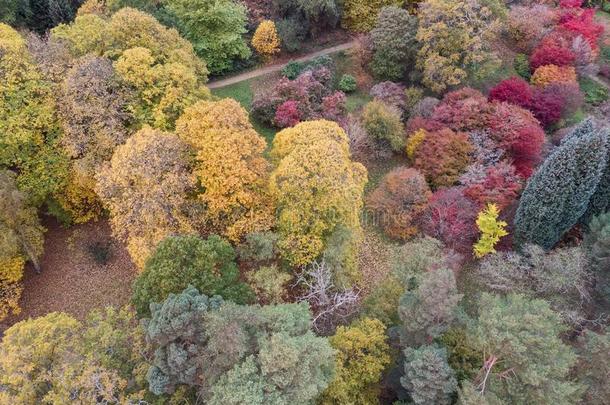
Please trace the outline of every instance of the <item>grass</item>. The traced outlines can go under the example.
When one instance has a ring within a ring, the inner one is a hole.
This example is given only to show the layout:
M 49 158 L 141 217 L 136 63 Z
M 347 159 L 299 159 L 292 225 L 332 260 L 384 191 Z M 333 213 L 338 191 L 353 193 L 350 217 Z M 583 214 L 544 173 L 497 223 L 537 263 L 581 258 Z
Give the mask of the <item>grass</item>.
M 367 103 L 373 99 L 368 93 L 358 90 L 354 91 L 354 92 L 347 94 L 346 105 L 347 111 L 350 113 L 355 112 Z

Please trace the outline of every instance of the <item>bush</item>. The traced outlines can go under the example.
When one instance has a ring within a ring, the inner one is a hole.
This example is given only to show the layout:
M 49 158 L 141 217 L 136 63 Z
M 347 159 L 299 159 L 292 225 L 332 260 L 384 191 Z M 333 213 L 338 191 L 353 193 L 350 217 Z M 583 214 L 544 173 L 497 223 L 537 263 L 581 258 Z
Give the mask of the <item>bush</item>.
M 534 72 L 531 78 L 531 83 L 538 87 L 544 87 L 550 83 L 561 82 L 576 82 L 576 77 L 577 79 L 575 68 L 571 66 L 544 65 L 537 68 Z
M 289 16 L 291 17 L 281 19 L 277 21 L 276 28 L 279 36 L 281 40 L 282 46 L 287 52 L 293 53 L 300 50 L 309 30 L 309 27 L 306 21 L 294 16 Z
M 376 218 L 388 235 L 394 238 L 407 239 L 415 235 L 418 231 L 416 221 L 426 208 L 430 194 L 430 191 L 424 177 L 416 169 L 400 167 L 393 170 L 383 178 L 380 185 L 368 196 L 367 206 L 374 211 Z
M 239 270 L 235 263 L 235 253 L 230 244 L 217 236 L 211 236 L 205 240 L 195 236 L 172 236 L 163 240 L 152 255 L 146 262 L 144 270 L 138 277 L 134 283 L 132 301 L 140 317 L 149 315 L 149 304 L 153 302 L 158 303 L 162 302 L 172 293 L 177 294 L 184 290 L 187 286 L 191 285 L 211 296 L 219 295 L 226 299 L 242 304 L 249 302 L 253 299 L 253 293 L 247 285 L 239 281 Z
M 401 152 L 405 145 L 404 127 L 402 125 L 400 112 L 396 109 L 378 101 L 373 101 L 365 105 L 362 114 L 362 122 L 365 129 L 370 137 L 378 141 L 386 142 L 394 152 Z
M 327 55 L 319 56 L 309 61 L 301 62 L 292 61 L 287 64 L 282 70 L 282 75 L 291 80 L 295 79 L 305 71 L 316 71 L 322 68 L 326 68 L 332 72 L 335 70 L 335 63 L 333 59 Z
M 300 113 L 298 109 L 298 102 L 293 100 L 288 100 L 278 106 L 275 115 L 273 122 L 276 127 L 281 128 L 292 127 L 300 122 Z
M 585 235 L 584 240 L 584 245 L 587 249 L 588 256 L 592 267 L 595 272 L 598 279 L 597 288 L 607 296 L 610 296 L 610 275 L 607 270 L 610 266 L 610 212 L 593 217 L 588 224 L 588 231 Z
M 253 36 L 251 43 L 257 52 L 265 56 L 269 56 L 279 52 L 280 42 L 276 29 L 275 22 L 268 20 L 263 20 L 257 28 Z
M 529 62 L 527 55 L 520 53 L 515 56 L 513 63 L 514 70 L 519 74 L 519 76 L 526 80 L 530 80 L 531 76 Z
M 506 102 L 526 108 L 530 105 L 533 94 L 530 85 L 523 79 L 516 77 L 511 77 L 511 78 L 503 80 L 490 90 L 489 95 L 489 101 L 495 101 Z
M 346 93 L 350 93 L 356 90 L 357 88 L 357 84 L 356 80 L 353 75 L 348 74 L 344 74 L 341 78 L 339 83 L 338 86 L 339 90 L 340 90 Z
M 517 5 L 511 8 L 506 24 L 506 29 L 509 35 L 514 42 L 517 49 L 522 52 L 530 53 L 534 46 L 556 25 L 558 18 L 558 14 L 555 9 L 546 5 L 538 4 L 531 7 Z
M 291 275 L 279 269 L 274 265 L 269 266 L 263 266 L 248 275 L 248 280 L 252 288 L 261 302 L 265 304 L 279 304 L 283 302 L 283 297 L 286 292 L 287 283 L 292 279 Z
M 602 85 L 587 77 L 582 77 L 579 81 L 581 89 L 584 94 L 586 103 L 597 106 L 602 104 L 609 99 L 608 92 L 608 88 Z
M 485 168 L 483 176 L 476 178 L 471 178 L 461 182 L 465 185 L 464 193 L 467 197 L 476 202 L 480 207 L 484 207 L 488 203 L 493 203 L 497 205 L 500 210 L 512 204 L 518 197 L 522 187 L 521 178 L 517 175 L 514 166 L 502 161 Z
M 530 69 L 532 73 L 539 67 L 547 65 L 553 65 L 561 67 L 564 66 L 571 66 L 575 61 L 575 55 L 571 50 L 554 44 L 550 42 L 543 42 L 534 52 L 530 57 Z
M 237 253 L 241 261 L 245 261 L 264 262 L 272 260 L 276 257 L 277 251 L 276 246 L 279 236 L 272 232 L 257 232 L 246 235 L 245 240 L 237 249 Z
M 405 93 L 405 87 L 401 84 L 389 81 L 385 81 L 376 84 L 372 87 L 369 94 L 376 99 L 383 102 L 388 105 L 395 107 L 404 112 L 406 106 Z

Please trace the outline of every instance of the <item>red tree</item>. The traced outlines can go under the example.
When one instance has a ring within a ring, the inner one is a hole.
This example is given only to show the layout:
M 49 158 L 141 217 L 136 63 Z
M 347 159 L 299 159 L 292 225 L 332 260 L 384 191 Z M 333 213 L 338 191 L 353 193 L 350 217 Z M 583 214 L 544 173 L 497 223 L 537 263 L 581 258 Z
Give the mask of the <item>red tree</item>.
M 538 67 L 546 65 L 567 66 L 573 65 L 575 61 L 575 54 L 568 48 L 560 46 L 549 41 L 541 43 L 530 57 L 530 69 L 533 73 Z
M 485 207 L 487 203 L 495 203 L 500 210 L 506 207 L 516 200 L 522 187 L 522 179 L 516 174 L 515 167 L 503 161 L 487 168 L 485 172 L 485 177 L 471 179 L 465 184 L 464 195 L 477 203 L 479 208 Z
M 489 100 L 492 101 L 506 102 L 527 108 L 531 102 L 533 93 L 531 87 L 528 82 L 519 77 L 511 77 L 511 78 L 503 80 L 490 90 L 489 96 Z
M 476 129 L 482 129 L 486 127 L 488 122 L 489 117 L 493 114 L 493 107 L 484 95 L 478 91 L 471 88 L 466 87 L 459 90 L 447 93 L 441 102 L 438 104 L 433 113 L 431 119 L 436 122 L 450 128 L 455 131 L 468 131 Z

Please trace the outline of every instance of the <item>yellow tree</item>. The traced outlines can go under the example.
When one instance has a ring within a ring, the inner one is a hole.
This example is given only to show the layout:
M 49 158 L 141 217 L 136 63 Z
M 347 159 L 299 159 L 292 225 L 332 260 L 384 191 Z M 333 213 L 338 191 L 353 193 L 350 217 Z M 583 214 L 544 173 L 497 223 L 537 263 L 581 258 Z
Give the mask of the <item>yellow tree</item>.
M 499 211 L 495 204 L 487 204 L 487 207 L 479 213 L 476 224 L 481 234 L 479 241 L 473 246 L 475 257 L 480 258 L 490 253 L 494 253 L 495 251 L 494 246 L 505 236 L 509 234 L 505 229 L 507 223 L 503 221 L 498 221 Z
M 201 101 L 186 110 L 176 123 L 176 134 L 196 150 L 196 162 L 194 173 L 203 189 L 199 196 L 206 206 L 205 215 L 211 231 L 223 234 L 233 241 L 237 241 L 247 233 L 263 231 L 269 229 L 273 224 L 273 205 L 267 191 L 267 184 L 270 166 L 263 156 L 266 146 L 265 140 L 253 128 L 246 112 L 235 100 L 227 98 L 216 102 Z
M 321 120 L 302 123 L 279 132 L 274 140 L 271 156 L 277 165 L 271 176 L 270 183 L 270 191 L 276 201 L 278 214 L 277 225 L 280 236 L 278 246 L 283 257 L 293 266 L 302 266 L 308 264 L 321 255 L 328 247 L 328 242 L 339 232 L 348 231 L 349 237 L 341 244 L 342 266 L 334 269 L 338 284 L 349 285 L 358 279 L 355 257 L 358 244 L 361 239 L 360 215 L 363 204 L 363 193 L 367 178 L 366 168 L 360 164 L 351 162 L 347 134 L 334 122 Z
M 128 139 L 125 144 L 117 147 L 111 160 L 102 167 L 96 177 L 96 192 L 110 212 L 111 222 L 115 236 L 127 242 L 127 248 L 135 264 L 142 270 L 145 261 L 157 244 L 172 233 L 193 233 L 193 221 L 188 209 L 187 193 L 191 192 L 196 184 L 189 166 L 188 147 L 175 135 L 148 128 L 144 128 Z
M 378 397 L 379 391 L 378 383 L 384 370 L 390 363 L 390 348 L 386 340 L 386 326 L 378 319 L 364 318 L 347 327 L 342 326 L 338 328 L 336 334 L 330 338 L 331 346 L 337 350 L 336 358 L 335 376 L 323 394 L 321 404 L 326 405 L 336 404 L 345 405 L 371 405 L 379 403 Z
M 258 53 L 267 57 L 268 57 L 280 51 L 280 40 L 276 30 L 275 23 L 269 20 L 264 20 L 259 25 L 256 30 L 252 39 L 252 45 Z

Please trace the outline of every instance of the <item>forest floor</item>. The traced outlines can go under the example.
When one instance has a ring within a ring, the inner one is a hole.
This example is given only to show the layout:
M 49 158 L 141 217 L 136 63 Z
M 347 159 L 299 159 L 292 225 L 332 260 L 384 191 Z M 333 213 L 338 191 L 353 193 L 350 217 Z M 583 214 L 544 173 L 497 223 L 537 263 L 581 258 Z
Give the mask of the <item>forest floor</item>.
M 37 275 L 30 265 L 26 269 L 23 284 L 24 290 L 20 301 L 21 313 L 7 318 L 0 325 L 0 333 L 18 321 L 32 317 L 37 317 L 56 311 L 65 312 L 82 321 L 91 310 L 108 306 L 121 306 L 127 304 L 131 296 L 132 283 L 138 273 L 122 243 L 112 238 L 110 227 L 106 219 L 66 228 L 53 219 L 46 217 L 43 224 L 47 229 L 45 236 L 44 254 L 41 259 L 42 272 Z

